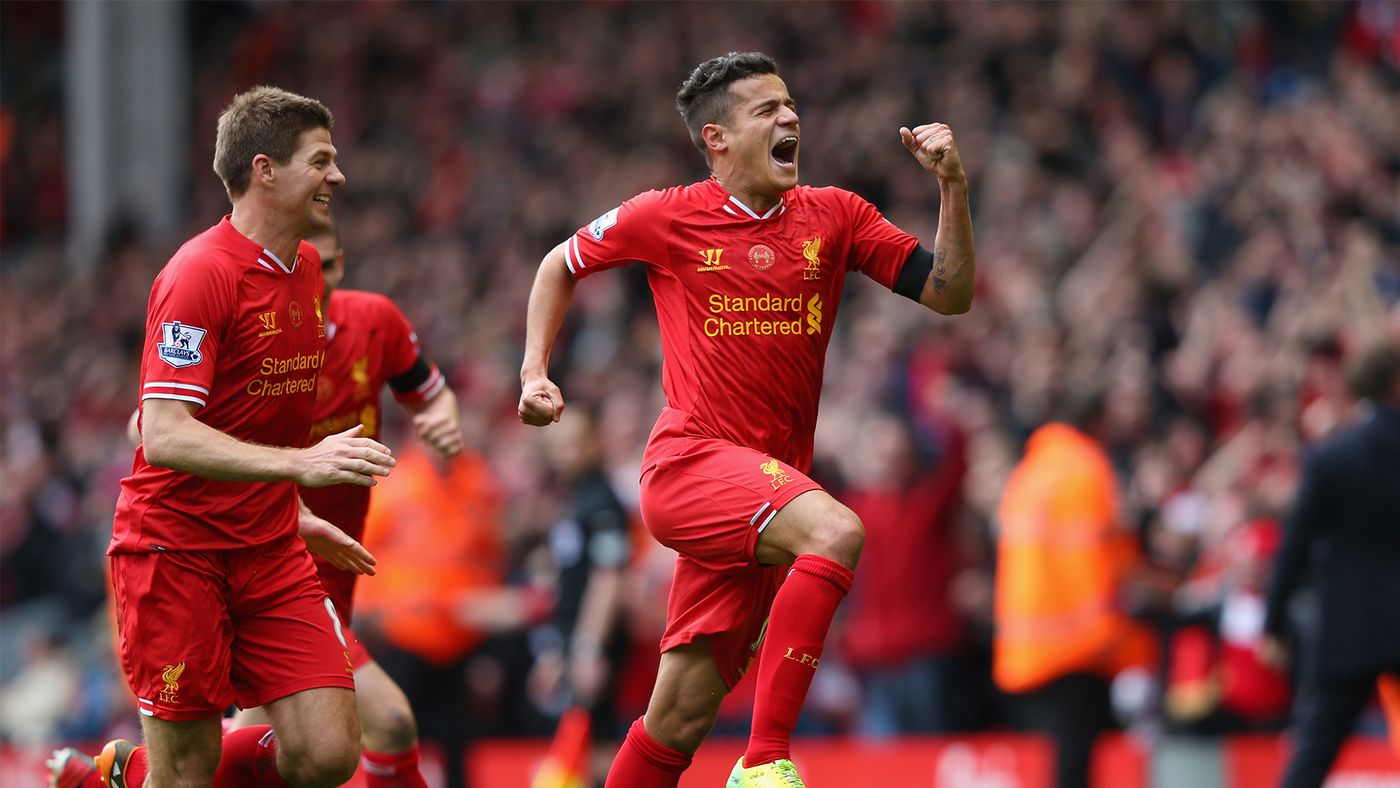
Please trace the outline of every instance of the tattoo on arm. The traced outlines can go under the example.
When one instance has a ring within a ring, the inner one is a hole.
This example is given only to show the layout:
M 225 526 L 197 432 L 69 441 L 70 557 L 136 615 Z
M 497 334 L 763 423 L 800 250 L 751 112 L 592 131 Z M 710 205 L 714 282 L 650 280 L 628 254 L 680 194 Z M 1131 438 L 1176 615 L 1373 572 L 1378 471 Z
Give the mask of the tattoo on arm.
M 941 294 L 948 284 L 946 277 L 946 250 L 941 246 L 936 246 L 934 252 L 934 266 L 932 275 L 932 279 L 936 293 Z

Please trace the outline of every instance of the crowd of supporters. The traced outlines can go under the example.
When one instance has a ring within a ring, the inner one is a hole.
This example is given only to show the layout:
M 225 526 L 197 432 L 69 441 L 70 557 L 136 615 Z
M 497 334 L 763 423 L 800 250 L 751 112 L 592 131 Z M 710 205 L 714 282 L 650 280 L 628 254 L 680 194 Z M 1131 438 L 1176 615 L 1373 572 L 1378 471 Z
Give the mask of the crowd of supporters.
M 1299 450 L 1353 417 L 1339 366 L 1364 340 L 1400 332 L 1400 26 L 1391 4 L 605 3 L 190 4 L 192 129 L 207 130 L 234 92 L 264 82 L 320 98 L 335 114 L 334 138 L 349 185 L 335 199 L 352 286 L 392 295 L 455 386 L 471 451 L 418 518 L 451 517 L 394 549 L 393 534 L 415 518 L 388 519 L 385 557 L 409 563 L 439 543 L 477 568 L 440 574 L 458 637 L 411 656 L 463 681 L 445 714 L 473 736 L 547 733 L 558 710 L 532 669 L 558 588 L 547 535 L 568 504 L 568 489 L 550 472 L 540 435 L 515 418 L 525 301 L 539 257 L 573 230 L 637 192 L 705 177 L 671 99 L 692 64 L 721 51 L 761 49 L 775 56 L 802 115 L 802 179 L 862 193 L 904 230 L 929 238 L 936 223 L 936 188 L 899 143 L 898 126 L 937 120 L 952 126 L 971 182 L 980 280 L 971 313 L 939 320 L 852 280 L 832 344 L 816 447 L 816 476 L 867 511 L 868 550 L 802 723 L 811 731 L 885 733 L 984 729 L 1004 723 L 988 674 L 996 503 L 1025 438 L 1067 388 L 1096 387 L 1106 399 L 1108 448 L 1121 484 L 1124 522 L 1169 581 L 1140 601 L 1164 640 L 1155 691 L 1133 706 L 1136 722 L 1174 729 L 1223 731 L 1283 724 L 1288 684 L 1259 677 L 1238 698 L 1199 691 L 1214 670 L 1263 670 L 1240 662 L 1260 624 L 1208 614 L 1260 585 L 1295 481 Z M 65 260 L 60 28 L 52 10 L 5 34 L 0 497 L 0 741 L 99 740 L 134 727 L 129 699 L 112 663 L 103 559 L 119 479 L 131 469 L 124 423 L 134 404 L 146 292 L 174 242 L 117 223 L 99 260 Z M 605 467 L 633 517 L 641 448 L 661 401 L 659 344 L 640 267 L 586 282 L 553 359 L 569 405 L 596 417 Z M 636 524 L 625 613 L 638 665 L 653 660 L 669 559 Z M 190 233 L 218 221 L 227 199 L 210 171 L 213 135 L 200 132 L 188 147 Z M 385 592 L 365 632 L 385 655 L 416 648 L 392 618 L 419 609 Z M 617 687 L 617 718 L 633 719 L 649 681 Z M 928 703 L 901 712 L 894 687 L 926 687 Z M 915 685 L 888 683 L 899 666 L 913 668 Z

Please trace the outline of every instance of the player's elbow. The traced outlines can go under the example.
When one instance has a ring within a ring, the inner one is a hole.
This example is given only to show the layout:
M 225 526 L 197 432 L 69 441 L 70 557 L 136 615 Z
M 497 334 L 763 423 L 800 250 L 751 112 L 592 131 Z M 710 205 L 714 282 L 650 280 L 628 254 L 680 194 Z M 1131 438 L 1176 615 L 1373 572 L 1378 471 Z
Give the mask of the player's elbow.
M 951 295 L 924 303 L 926 307 L 939 314 L 949 316 L 961 315 L 970 311 L 973 300 L 972 293 Z
M 964 314 L 970 311 L 973 299 L 970 294 L 968 296 L 951 301 L 944 309 L 940 310 L 941 314 L 952 316 Z
M 146 434 L 142 436 L 140 444 L 147 464 L 158 467 L 171 468 L 174 461 L 169 438 L 163 434 L 148 429 Z

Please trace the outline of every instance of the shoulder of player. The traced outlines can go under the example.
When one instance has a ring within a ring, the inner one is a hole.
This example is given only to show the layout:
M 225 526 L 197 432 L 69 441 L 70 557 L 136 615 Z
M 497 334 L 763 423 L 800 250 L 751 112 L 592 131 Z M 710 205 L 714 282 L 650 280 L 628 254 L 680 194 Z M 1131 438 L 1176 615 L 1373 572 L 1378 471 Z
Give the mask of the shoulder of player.
M 376 332 L 386 328 L 391 329 L 405 323 L 407 319 L 397 305 L 388 297 L 382 294 L 368 291 L 344 289 L 337 289 L 332 293 L 328 308 L 328 315 L 332 321 L 354 327 L 358 331 Z
M 299 257 L 306 263 L 313 267 L 319 268 L 323 262 L 318 251 L 315 246 L 308 241 L 304 239 L 299 242 L 297 253 Z
M 680 213 L 707 204 L 711 199 L 705 181 L 645 191 L 628 200 L 626 204 L 633 209 L 648 209 L 665 212 Z
M 330 304 L 343 309 L 360 313 L 382 313 L 397 314 L 401 312 L 396 304 L 387 296 L 376 292 L 342 288 L 337 288 L 331 295 Z
M 233 284 L 238 278 L 241 270 L 249 264 L 241 255 L 209 238 L 207 232 L 186 242 L 171 257 L 159 274 L 158 279 L 171 280 L 175 278 L 196 278 L 201 281 L 219 281 Z
M 814 186 L 799 184 L 787 193 L 786 199 L 796 205 L 804 204 L 827 205 L 838 204 L 847 205 L 853 202 L 867 202 L 861 197 L 855 193 L 843 188 L 835 186 Z

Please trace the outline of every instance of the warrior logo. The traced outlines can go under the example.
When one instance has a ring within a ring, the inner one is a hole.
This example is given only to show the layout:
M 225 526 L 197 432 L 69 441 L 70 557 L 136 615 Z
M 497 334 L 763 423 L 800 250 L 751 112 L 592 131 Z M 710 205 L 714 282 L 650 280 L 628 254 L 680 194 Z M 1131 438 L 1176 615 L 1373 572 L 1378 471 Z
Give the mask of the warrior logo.
M 162 341 L 157 344 L 158 356 L 171 366 L 179 368 L 199 364 L 202 360 L 202 354 L 197 350 L 207 333 L 205 329 L 186 325 L 176 321 L 161 324 Z
M 182 662 L 176 665 L 166 664 L 162 672 L 162 678 L 165 683 L 165 688 L 159 691 L 158 696 L 162 704 L 171 705 L 178 705 L 179 680 L 185 669 L 186 663 Z
M 818 235 L 812 239 L 802 242 L 802 253 L 806 263 L 803 275 L 804 281 L 814 281 L 820 279 L 821 271 L 821 261 L 819 257 L 823 239 Z
M 759 469 L 770 477 L 770 481 L 773 489 L 776 490 L 793 479 L 789 476 L 776 459 L 770 459 L 766 462 L 760 464 Z
M 257 317 L 263 327 L 263 331 L 258 334 L 259 337 L 264 337 L 281 333 L 281 329 L 277 325 L 277 311 L 269 311 L 267 312 L 258 313 Z
M 724 249 L 720 248 L 714 249 L 703 249 L 698 252 L 702 260 L 702 266 L 696 269 L 699 272 L 709 272 L 726 270 L 730 269 L 728 265 L 724 265 L 720 262 Z

